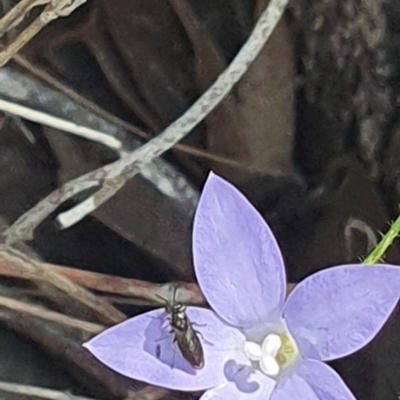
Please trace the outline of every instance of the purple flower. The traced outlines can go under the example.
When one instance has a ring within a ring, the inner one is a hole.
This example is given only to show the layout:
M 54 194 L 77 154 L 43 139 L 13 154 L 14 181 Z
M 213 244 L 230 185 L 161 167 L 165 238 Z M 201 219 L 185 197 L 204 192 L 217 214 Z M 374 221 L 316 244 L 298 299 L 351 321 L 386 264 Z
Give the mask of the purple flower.
M 192 368 L 179 351 L 166 323 L 164 309 L 156 310 L 140 315 L 109 329 L 85 344 L 95 357 L 112 369 L 129 377 L 167 388 L 185 391 L 207 390 L 201 399 L 230 400 L 258 399 L 267 400 L 346 400 L 355 398 L 337 373 L 323 362 L 347 356 L 362 348 L 376 336 L 398 303 L 400 292 L 400 268 L 388 265 L 343 265 L 323 270 L 302 281 L 285 300 L 286 280 L 283 260 L 275 238 L 266 223 L 240 192 L 221 178 L 211 173 L 207 181 L 196 212 L 193 237 L 194 264 L 199 284 L 212 310 L 188 306 L 187 314 L 199 332 L 204 352 L 205 366 L 199 370 Z

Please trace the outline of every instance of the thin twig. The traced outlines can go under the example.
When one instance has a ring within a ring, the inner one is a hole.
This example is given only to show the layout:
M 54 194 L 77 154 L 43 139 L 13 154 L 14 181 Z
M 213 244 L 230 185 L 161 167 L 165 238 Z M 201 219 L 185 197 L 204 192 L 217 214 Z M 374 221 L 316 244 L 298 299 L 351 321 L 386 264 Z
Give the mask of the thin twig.
M 219 77 L 215 83 L 203 94 L 185 114 L 174 122 L 160 135 L 114 164 L 114 174 L 132 177 L 138 173 L 141 165 L 146 163 L 161 155 L 180 141 L 212 111 L 229 93 L 233 87 L 247 71 L 250 65 L 256 58 L 269 38 L 274 28 L 282 15 L 288 0 L 272 0 L 258 21 L 248 40 L 228 67 Z M 67 211 L 59 216 L 58 220 L 64 228 L 72 226 L 87 215 L 88 210 L 93 211 L 111 197 L 110 186 L 106 190 L 102 188 L 93 196 L 89 207 L 89 202 L 77 205 L 74 210 Z M 72 223 L 68 222 L 68 217 L 72 218 Z M 115 188 L 115 193 L 120 189 Z
M 54 88 L 86 109 L 119 128 L 133 134 L 137 137 L 146 141 L 151 139 L 151 135 L 145 132 L 132 124 L 105 110 L 95 103 L 77 93 L 70 87 L 55 79 L 48 73 L 32 64 L 30 61 L 20 54 L 13 56 L 13 61 L 33 75 L 50 86 Z M 229 159 L 223 156 L 217 155 L 190 145 L 180 144 L 176 144 L 172 150 L 192 156 L 198 159 L 211 161 L 239 169 L 243 169 L 243 165 L 239 162 L 233 159 Z M 94 130 L 100 134 L 110 135 L 105 132 Z
M 137 307 L 148 307 L 155 306 L 155 302 L 153 300 L 147 299 L 142 300 L 135 297 L 128 297 L 115 295 L 99 294 L 100 298 L 107 301 L 111 304 L 116 305 L 129 305 Z
M 151 138 L 150 134 L 145 132 L 137 127 L 107 111 L 97 104 L 76 92 L 72 87 L 67 85 L 56 79 L 50 74 L 44 70 L 36 66 L 24 56 L 20 54 L 16 54 L 13 58 L 17 65 L 21 67 L 37 78 L 51 87 L 56 89 L 63 94 L 86 109 L 107 121 L 119 127 L 132 133 L 139 138 L 146 140 Z
M 45 264 L 48 268 L 70 279 L 76 283 L 92 290 L 99 292 L 117 295 L 147 301 L 149 305 L 165 305 L 158 296 L 166 298 L 172 293 L 173 287 L 177 286 L 176 300 L 181 303 L 189 305 L 205 306 L 206 301 L 198 286 L 193 283 L 187 283 L 183 282 L 175 283 L 157 284 L 145 281 L 134 279 L 130 279 L 112 276 L 95 272 L 85 271 L 67 267 L 63 267 L 50 264 Z M 3 271 L 0 268 L 0 275 Z
M 51 114 L 36 110 L 30 107 L 24 106 L 12 101 L 0 99 L 0 111 L 37 123 L 68 133 L 90 140 L 105 146 L 117 152 L 121 151 L 123 147 L 123 143 L 118 139 L 105 132 L 82 125 L 71 121 L 51 115 Z M 243 165 L 238 161 L 214 154 L 189 145 L 177 144 L 173 149 L 194 157 L 215 162 L 235 168 L 239 170 L 243 169 Z M 123 121 L 116 117 L 118 124 L 122 129 L 126 129 L 135 134 L 140 131 L 132 125 Z M 102 115 L 102 119 L 107 120 L 107 115 Z M 150 139 L 150 135 L 144 134 L 146 139 Z M 111 122 L 115 124 L 114 117 Z M 142 138 L 142 134 L 137 136 Z M 97 113 L 100 112 L 96 109 Z
M 67 361 L 66 366 L 73 377 L 81 381 L 85 382 L 85 386 L 95 395 L 101 393 L 104 398 L 104 389 L 108 391 L 106 398 L 110 399 L 115 397 L 120 398 L 125 398 L 134 393 L 133 387 L 137 383 L 112 371 L 99 362 L 85 349 L 81 345 L 82 341 L 87 341 L 91 336 L 80 332 L 66 331 L 65 327 L 59 324 L 48 321 L 44 324 L 42 318 L 26 313 L 22 319 L 19 312 L 9 308 L 0 308 L 0 322 L 13 330 L 35 342 L 50 353 Z
M 50 0 L 22 0 L 12 8 L 0 20 L 0 38 L 6 33 L 12 29 L 19 25 L 29 12 L 34 8 L 49 3 Z
M 126 174 L 117 176 L 113 179 L 108 179 L 103 182 L 101 189 L 80 203 L 75 207 L 58 215 L 57 220 L 63 229 L 69 228 L 77 223 L 85 217 L 85 216 L 90 214 L 116 194 L 125 184 L 127 181 L 135 175 L 137 171 L 132 172 L 134 173 L 126 173 Z
M 102 117 L 90 112 L 76 101 L 38 81 L 38 79 L 10 68 L 1 68 L 0 73 L 0 98 L 6 99 L 33 109 L 38 110 L 68 121 L 72 121 L 79 126 L 88 127 L 100 133 L 100 137 L 106 135 L 121 142 L 124 149 L 132 151 L 143 145 L 140 141 L 131 137 L 122 129 L 107 121 Z M 181 208 L 182 212 L 190 216 L 192 215 L 198 200 L 198 192 L 188 180 L 184 174 L 180 172 L 168 162 L 158 157 L 153 162 L 146 164 L 146 168 L 142 168 L 142 177 L 156 187 L 161 194 L 172 199 L 175 204 Z M 60 142 L 55 140 L 54 142 L 56 153 Z
M 70 393 L 58 391 L 56 390 L 21 384 L 0 381 L 0 391 L 25 396 L 51 400 L 95 400 L 86 397 L 76 396 Z M 136 392 L 131 392 L 124 400 L 158 400 L 163 398 L 168 392 L 167 390 L 148 386 Z
M 6 308 L 15 311 L 23 316 L 28 314 L 34 317 L 53 322 L 68 328 L 76 329 L 92 336 L 98 334 L 106 328 L 104 326 L 81 320 L 58 313 L 54 311 L 48 310 L 43 307 L 31 304 L 4 296 L 0 296 L 0 308 Z
M 86 0 L 48 0 L 46 5 L 42 13 L 10 43 L 5 48 L 0 51 L 0 67 L 4 66 L 8 61 L 30 41 L 47 25 L 52 21 L 61 17 L 66 17 L 77 8 L 86 2 Z M 11 13 L 13 22 L 19 20 L 14 18 L 16 13 L 21 12 L 19 8 L 16 11 L 12 9 L 9 13 Z M 4 25 L 8 25 L 10 18 L 6 15 L 3 19 Z M 39 1 L 37 5 L 41 5 L 47 2 L 45 1 Z M 23 13 L 19 18 L 23 20 Z
M 129 389 L 125 379 L 113 373 L 96 361 L 80 346 L 81 342 L 87 340 L 105 329 L 104 326 L 84 321 L 74 318 L 8 297 L 0 296 L 0 320 L 6 323 L 9 327 L 34 340 L 54 353 L 61 355 L 74 363 L 101 382 L 104 382 L 106 387 L 114 393 L 121 391 L 127 400 L 152 399 L 161 399 L 167 392 L 163 389 L 151 386 L 147 386 L 137 392 Z M 25 279 L 42 278 L 42 275 L 32 275 L 32 271 L 25 271 L 18 269 L 16 265 L 8 260 L 0 257 L 0 270 L 6 276 L 12 276 Z M 64 333 L 74 329 L 78 332 L 79 343 L 75 343 Z M 55 273 L 60 271 L 61 267 L 56 267 L 49 264 L 42 267 L 52 269 Z M 70 396 L 71 400 L 77 397 Z M 60 328 L 63 333 L 59 334 Z M 41 321 L 45 321 L 44 325 Z
M 74 283 L 67 278 L 47 268 L 41 263 L 27 256 L 23 253 L 15 249 L 4 249 L 0 248 L 0 262 L 9 262 L 18 270 L 22 277 L 26 275 L 30 278 L 46 282 L 54 286 L 61 291 L 88 308 L 97 317 L 98 321 L 107 325 L 112 325 L 120 322 L 125 319 L 125 315 L 120 312 L 107 302 L 100 299 L 82 287 Z
M 93 359 L 87 351 L 81 347 L 81 343 L 104 330 L 104 326 L 84 321 L 51 311 L 9 297 L 8 292 L 3 290 L 4 296 L 0 298 L 0 320 L 11 328 L 37 342 L 52 352 L 60 355 L 75 364 L 79 369 L 83 369 L 85 373 L 95 378 L 100 384 L 119 397 L 132 400 L 141 398 L 142 391 L 149 400 L 162 398 L 166 393 L 164 389 L 160 389 L 149 385 L 139 391 L 137 397 L 132 386 L 133 382 L 114 373 Z M 14 276 L 21 279 L 38 280 L 42 279 L 46 282 L 46 274 L 37 274 L 35 270 L 21 268 L 9 259 L 9 257 L 0 257 L 0 271 L 5 272 L 4 276 Z M 55 274 L 62 268 L 48 264 L 42 266 Z M 71 372 L 79 379 L 83 374 L 74 367 Z M 0 225 L 3 229 L 5 222 L 0 219 Z M 13 290 L 10 295 L 14 296 Z M 22 295 L 20 290 L 18 296 Z M 26 247 L 25 251 L 30 250 Z
M 0 391 L 3 392 L 11 393 L 23 396 L 33 397 L 37 398 L 53 400 L 94 400 L 85 397 L 79 396 L 75 396 L 66 392 L 62 392 L 56 390 L 21 384 L 8 382 L 0 381 Z
M 43 267 L 50 271 L 69 279 L 76 284 L 100 293 L 117 295 L 136 300 L 142 301 L 141 305 L 165 305 L 158 296 L 166 298 L 172 293 L 173 287 L 177 286 L 176 300 L 182 304 L 203 306 L 207 303 L 199 288 L 196 284 L 183 282 L 175 283 L 157 284 L 141 280 L 124 278 L 62 266 L 46 263 L 42 263 Z M 22 279 L 40 279 L 40 276 L 23 272 L 8 260 L 0 257 L 0 276 Z
M 140 166 L 149 162 L 171 148 L 190 132 L 198 124 L 225 98 L 232 88 L 241 78 L 258 55 L 267 41 L 281 17 L 289 0 L 271 0 L 267 8 L 260 17 L 250 37 L 229 66 L 220 76 L 214 84 L 179 118 L 157 137 L 113 163 L 98 169 L 65 184 L 62 188 L 55 191 L 40 202 L 16 221 L 8 230 L 6 239 L 8 244 L 31 239 L 37 226 L 63 202 L 83 191 L 82 187 L 92 187 L 106 181 L 110 182 L 118 176 L 125 177 L 131 177 L 139 172 Z M 96 200 L 97 207 L 110 198 L 110 192 L 108 187 L 105 194 L 101 188 Z M 80 219 L 86 217 L 86 208 L 80 209 L 78 204 L 78 210 L 82 211 Z M 115 188 L 114 194 L 118 191 L 119 187 Z M 74 214 L 75 223 L 78 219 Z
M 0 99 L 0 110 L 23 118 L 61 131 L 70 133 L 101 144 L 110 148 L 116 151 L 120 151 L 122 149 L 122 145 L 121 141 L 106 134 L 74 123 L 36 110 L 17 104 L 13 102 Z

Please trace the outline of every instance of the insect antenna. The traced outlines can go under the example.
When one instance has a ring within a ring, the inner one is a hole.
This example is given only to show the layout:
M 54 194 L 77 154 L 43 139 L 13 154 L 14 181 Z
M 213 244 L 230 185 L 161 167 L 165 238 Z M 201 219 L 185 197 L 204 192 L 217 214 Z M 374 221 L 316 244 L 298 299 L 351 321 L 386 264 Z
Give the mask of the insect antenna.
M 169 303 L 169 301 L 165 298 L 158 294 L 155 294 L 155 298 L 156 297 L 160 299 L 164 302 L 164 304 L 168 305 Z
M 155 296 L 159 298 L 164 304 L 164 306 L 167 312 L 170 313 L 171 313 L 172 309 L 172 303 L 171 305 L 170 301 L 158 294 L 155 294 Z

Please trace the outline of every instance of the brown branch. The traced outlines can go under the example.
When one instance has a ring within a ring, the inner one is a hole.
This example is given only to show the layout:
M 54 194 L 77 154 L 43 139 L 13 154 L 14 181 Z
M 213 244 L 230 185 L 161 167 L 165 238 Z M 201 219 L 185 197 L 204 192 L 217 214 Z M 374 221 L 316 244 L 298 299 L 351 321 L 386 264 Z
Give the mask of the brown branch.
M 149 306 L 154 305 L 163 306 L 164 302 L 157 296 L 168 298 L 174 288 L 172 287 L 177 285 L 178 290 L 176 294 L 176 300 L 182 304 L 196 306 L 206 306 L 207 302 L 198 285 L 191 283 L 180 282 L 176 283 L 156 284 L 149 282 L 134 279 L 122 278 L 94 272 L 84 271 L 72 268 L 47 264 L 48 267 L 67 277 L 76 283 L 90 289 L 104 293 L 114 294 L 116 296 L 103 296 L 101 297 L 114 304 L 127 304 L 141 306 Z M 286 295 L 289 295 L 296 285 L 295 283 L 288 283 Z M 0 276 L 3 272 L 0 267 Z
M 116 397 L 128 400 L 157 400 L 162 398 L 170 391 L 148 385 L 137 391 L 133 390 L 135 382 L 112 371 L 99 362 L 85 349 L 81 346 L 81 342 L 86 341 L 94 335 L 99 333 L 106 328 L 102 326 L 77 320 L 54 312 L 13 299 L 0 296 L 0 322 L 4 323 L 10 328 L 36 342 L 51 353 L 62 357 L 74 365 L 70 370 L 71 374 L 81 381 L 84 376 L 84 382 L 91 387 L 93 392 L 100 394 L 99 385 Z M 70 395 L 69 399 L 73 400 L 81 398 Z M 87 381 L 88 377 L 96 382 Z M 3 389 L 0 383 L 0 391 Z
M 123 296 L 140 300 L 144 300 L 146 305 L 163 305 L 164 303 L 156 296 L 168 297 L 172 291 L 172 283 L 161 284 L 157 284 L 140 280 L 123 278 L 94 272 L 86 271 L 68 267 L 59 266 L 43 262 L 42 267 L 55 274 L 65 277 L 76 284 L 95 291 Z M 198 305 L 205 305 L 206 302 L 200 290 L 196 284 L 182 282 L 178 284 L 177 300 L 183 304 Z M 9 277 L 32 280 L 33 279 L 37 280 L 42 278 L 40 276 L 23 271 L 8 259 L 3 257 L 0 252 L 0 275 Z
M 89 339 L 104 330 L 104 326 L 88 322 L 45 309 L 45 308 L 8 297 L 9 294 L 5 286 L 1 292 L 5 295 L 0 297 L 0 320 L 12 329 L 33 340 L 54 354 L 59 355 L 76 365 L 71 372 L 79 381 L 84 376 L 90 376 L 97 382 L 94 386 L 97 390 L 99 383 L 117 397 L 132 400 L 157 400 L 163 398 L 169 391 L 148 385 L 136 393 L 132 388 L 133 381 L 115 374 L 92 357 L 86 350 L 81 347 L 81 343 Z M 0 275 L 24 279 L 33 280 L 39 283 L 43 276 L 29 269 L 22 268 L 11 260 L 7 253 L 6 258 L 0 251 Z M 47 264 L 40 264 L 44 268 L 54 274 L 58 274 L 62 268 Z M 28 262 L 35 262 L 35 266 L 41 263 L 34 261 L 35 254 L 33 252 Z M 22 245 L 24 251 L 23 255 L 31 252 L 27 246 Z M 4 228 L 5 222 L 0 219 L 0 227 Z M 29 295 L 37 295 L 37 291 L 29 291 Z M 17 293 L 19 299 L 24 288 Z M 15 288 L 10 295 L 15 297 Z M 63 279 L 70 279 L 66 275 Z M 84 385 L 88 385 L 87 378 Z M 71 334 L 76 340 L 71 339 Z M 77 398 L 71 396 L 71 400 Z M 41 285 L 37 286 L 41 289 Z
M 81 342 L 88 340 L 90 336 L 84 333 L 72 330 L 66 331 L 64 326 L 46 320 L 45 324 L 41 318 L 28 314 L 21 315 L 20 312 L 9 308 L 0 308 L 0 321 L 6 324 L 9 328 L 34 341 L 53 355 L 61 357 L 71 365 L 70 372 L 78 381 L 83 381 L 95 395 L 102 392 L 104 396 L 104 388 L 108 393 L 107 398 L 110 398 L 110 394 L 118 398 L 126 398 L 129 394 L 134 392 L 131 389 L 135 382 L 112 371 L 100 363 L 85 349 L 81 346 Z
M 148 394 L 147 399 L 158 399 L 165 395 L 165 390 L 150 386 L 146 386 L 136 393 L 134 389 L 135 382 L 112 371 L 99 362 L 85 349 L 80 344 L 102 331 L 105 327 L 81 321 L 50 311 L 38 306 L 34 306 L 17 300 L 0 296 L 0 322 L 5 324 L 10 328 L 34 341 L 51 353 L 68 361 L 67 366 L 71 364 L 70 373 L 85 384 L 93 393 L 102 397 L 111 398 L 110 396 L 126 399 L 143 399 L 142 394 Z M 68 399 L 77 399 L 71 395 Z M 108 392 L 105 397 L 104 389 Z M 0 386 L 0 392 L 4 389 Z
M 142 307 L 161 306 L 161 303 L 160 305 L 156 305 L 154 301 L 150 300 L 143 299 L 139 299 L 135 297 L 130 297 L 114 295 L 104 294 L 99 294 L 99 297 L 107 301 L 111 304 L 116 305 L 129 305 L 138 307 Z
M 15 249 L 8 249 L 0 248 L 0 265 L 6 269 L 16 270 L 21 278 L 30 279 L 47 282 L 55 287 L 76 301 L 88 308 L 97 318 L 99 322 L 108 325 L 112 325 L 120 322 L 125 319 L 125 315 L 120 312 L 107 302 L 100 299 L 82 287 L 72 282 L 67 278 L 48 268 L 46 266 L 21 252 Z
M 42 319 L 46 321 L 56 323 L 70 329 L 75 329 L 83 332 L 88 335 L 92 336 L 98 334 L 106 328 L 104 326 L 81 320 L 61 314 L 57 312 L 48 310 L 46 308 L 36 305 L 31 304 L 18 300 L 0 295 L 0 309 L 8 309 L 18 313 L 24 317 L 28 315 Z
M 67 392 L 63 392 L 51 389 L 44 388 L 8 382 L 0 381 L 0 392 L 16 394 L 23 396 L 39 398 L 46 400 L 95 400 L 85 397 L 73 395 Z M 163 398 L 168 394 L 167 390 L 155 387 L 148 386 L 136 392 L 130 392 L 124 400 L 159 400 Z
M 149 304 L 160 305 L 165 305 L 158 296 L 168 298 L 172 292 L 173 287 L 176 283 L 157 284 L 140 280 L 117 277 L 99 273 L 79 270 L 77 269 L 46 264 L 51 269 L 67 277 L 76 283 L 85 287 L 93 290 L 141 300 L 147 300 Z M 206 303 L 205 299 L 197 285 L 192 283 L 186 283 L 180 282 L 177 287 L 176 300 L 184 304 L 197 305 L 204 306 Z
M 84 321 L 48 310 L 43 307 L 0 295 L 0 321 L 4 322 L 12 329 L 28 337 L 47 349 L 54 354 L 59 355 L 77 364 L 79 368 L 84 370 L 86 375 L 90 375 L 107 388 L 110 392 L 119 397 L 132 400 L 140 400 L 144 399 L 155 400 L 163 398 L 169 391 L 148 385 L 137 392 L 129 389 L 133 382 L 110 371 L 91 357 L 80 345 L 81 341 L 85 341 L 104 330 L 104 326 Z M 26 279 L 32 279 L 32 273 L 24 273 L 8 260 L 0 257 L 0 275 Z M 58 272 L 62 268 L 48 265 L 44 266 Z M 78 378 L 82 378 L 75 367 L 72 372 Z M 73 332 L 80 333 L 74 341 L 69 336 L 77 336 Z M 72 395 L 69 399 L 77 399 Z M 52 324 L 55 328 L 51 328 Z
M 258 55 L 271 35 L 276 25 L 280 19 L 289 0 L 271 0 L 267 8 L 262 14 L 248 40 L 228 67 L 208 90 L 179 118 L 158 136 L 133 152 L 128 153 L 119 160 L 66 183 L 62 188 L 55 191 L 40 202 L 16 221 L 7 231 L 7 243 L 10 244 L 31 239 L 36 228 L 47 217 L 58 208 L 60 204 L 88 188 L 99 186 L 106 182 L 111 182 L 119 176 L 123 179 L 130 178 L 140 171 L 140 167 L 158 157 L 171 148 L 181 140 L 210 113 L 217 107 L 246 72 L 248 68 Z M 99 190 L 94 206 L 98 207 L 111 196 L 109 186 L 106 191 Z M 81 218 L 87 215 L 86 210 L 94 207 L 81 207 L 77 205 Z M 116 184 L 114 195 L 120 187 Z M 75 212 L 74 221 L 78 220 Z

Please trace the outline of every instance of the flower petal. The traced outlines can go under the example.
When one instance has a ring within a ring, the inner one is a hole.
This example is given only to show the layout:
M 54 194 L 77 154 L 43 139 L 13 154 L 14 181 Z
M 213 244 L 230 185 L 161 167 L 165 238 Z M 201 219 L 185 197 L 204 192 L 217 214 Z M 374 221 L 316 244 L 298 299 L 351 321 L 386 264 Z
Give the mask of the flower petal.
M 225 324 L 213 311 L 195 307 L 188 307 L 186 311 L 189 318 L 198 332 L 204 352 L 204 368 L 196 370 L 183 358 L 177 344 L 173 342 L 173 335 L 169 333 L 169 327 L 164 309 L 154 310 L 128 320 L 105 331 L 92 339 L 84 345 L 97 359 L 111 369 L 130 378 L 174 390 L 191 391 L 204 390 L 226 382 L 224 367 L 226 362 L 233 359 L 242 362 L 246 361 L 243 351 L 245 339 L 240 331 Z
M 268 400 L 276 384 L 274 380 L 267 377 L 259 371 L 255 371 L 246 377 L 246 381 L 237 381 L 239 382 L 232 381 L 225 383 L 207 391 L 203 395 L 199 400 Z
M 274 390 L 269 400 L 287 400 L 291 399 L 312 400 L 319 400 L 317 396 L 312 389 L 303 378 L 294 373 L 283 380 L 281 380 Z
M 349 389 L 336 372 L 327 365 L 317 360 L 303 360 L 294 373 L 278 384 L 272 395 L 270 400 L 306 399 L 309 400 L 355 400 L 355 398 Z
M 321 360 L 333 360 L 353 353 L 362 348 L 372 340 L 383 326 L 395 307 L 400 297 L 400 268 L 388 265 L 376 265 L 372 266 L 356 265 L 344 265 L 323 270 L 307 278 L 298 285 L 288 297 L 284 312 L 284 318 L 304 357 L 315 358 L 315 351 Z
M 298 375 L 304 379 L 317 395 L 319 400 L 355 400 L 354 396 L 350 390 L 336 371 L 326 364 L 317 360 L 304 360 L 299 367 L 297 371 Z
M 195 217 L 193 235 L 193 250 L 196 275 L 203 293 L 213 309 L 224 319 L 234 325 L 246 328 L 268 321 L 279 316 L 282 309 L 286 288 L 286 277 L 281 253 L 273 234 L 261 216 L 243 195 L 233 186 L 211 172 L 200 197 Z

